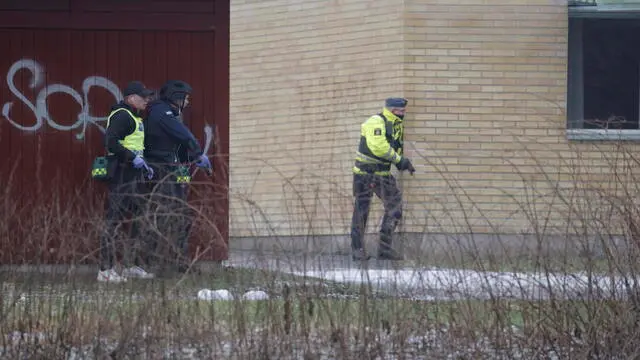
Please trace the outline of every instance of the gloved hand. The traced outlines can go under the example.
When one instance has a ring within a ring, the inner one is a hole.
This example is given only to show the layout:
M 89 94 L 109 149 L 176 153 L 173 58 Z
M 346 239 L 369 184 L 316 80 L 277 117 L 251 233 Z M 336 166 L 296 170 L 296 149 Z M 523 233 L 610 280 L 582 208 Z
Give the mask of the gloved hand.
M 200 155 L 198 159 L 195 163 L 195 165 L 199 167 L 204 168 L 210 169 L 211 167 L 211 163 L 207 156 L 203 155 Z
M 140 155 L 136 155 L 134 159 L 132 160 L 133 166 L 134 168 L 139 169 L 140 169 L 147 165 L 145 161 Z
M 153 168 L 145 163 L 144 166 L 145 169 L 147 173 L 146 175 L 149 180 L 153 178 L 154 174 L 154 172 Z
M 412 176 L 415 171 L 415 169 L 409 159 L 405 157 L 402 157 L 402 158 L 398 164 L 395 164 L 399 171 L 408 170 Z
M 153 170 L 140 155 L 136 155 L 132 162 L 134 168 L 139 169 L 143 168 L 146 170 L 147 174 L 147 178 L 149 179 L 153 178 L 154 172 Z

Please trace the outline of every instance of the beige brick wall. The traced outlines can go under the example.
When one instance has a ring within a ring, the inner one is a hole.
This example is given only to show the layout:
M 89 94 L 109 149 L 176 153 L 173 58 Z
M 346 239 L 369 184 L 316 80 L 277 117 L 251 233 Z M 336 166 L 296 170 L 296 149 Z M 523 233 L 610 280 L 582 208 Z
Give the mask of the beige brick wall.
M 612 185 L 621 181 L 615 179 L 614 172 L 630 162 L 615 158 L 615 145 L 598 143 L 572 144 L 566 140 L 567 6 L 563 1 L 541 0 L 504 0 L 491 3 L 477 0 L 408 0 L 405 4 L 405 36 L 407 48 L 405 60 L 405 92 L 414 100 L 407 132 L 409 147 L 421 172 L 404 183 L 409 195 L 405 231 L 500 233 L 533 233 L 541 228 L 548 233 L 580 232 L 584 229 L 567 229 L 567 218 L 571 216 L 572 227 L 579 223 L 576 218 L 592 220 L 598 216 L 597 189 L 611 190 Z
M 406 3 L 405 18 L 407 49 L 405 61 L 405 80 L 407 95 L 415 101 L 411 111 L 413 118 L 407 131 L 410 153 L 416 148 L 414 158 L 421 171 L 414 179 L 406 180 L 405 189 L 411 194 L 406 231 L 420 231 L 426 226 L 431 231 L 492 232 L 496 226 L 500 231 L 517 232 L 527 229 L 528 225 L 518 206 L 524 201 L 525 189 L 522 178 L 532 178 L 535 189 L 547 192 L 548 188 L 536 168 L 536 160 L 542 161 L 555 174 L 557 154 L 568 150 L 563 136 L 566 87 L 567 40 L 567 4 L 547 0 L 527 1 L 499 1 L 492 5 L 474 0 L 458 0 L 447 3 L 436 0 L 411 0 Z
M 351 210 L 351 178 L 349 173 L 359 133 L 358 126 L 369 113 L 381 109 L 383 98 L 402 92 L 402 0 L 377 1 L 365 0 L 268 0 L 252 1 L 232 0 L 231 5 L 231 107 L 230 132 L 231 236 L 333 234 L 346 233 Z
M 561 0 L 503 0 L 489 3 L 485 0 L 402 0 L 378 1 L 354 0 L 232 0 L 231 13 L 231 236 L 347 234 L 351 212 L 351 169 L 361 121 L 379 109 L 385 96 L 400 95 L 411 99 L 406 122 L 407 151 L 419 171 L 414 177 L 400 176 L 407 204 L 402 231 L 531 233 L 542 225 L 561 232 L 572 207 L 579 218 L 594 219 L 594 201 L 583 194 L 598 195 L 593 189 L 611 191 L 615 169 L 622 169 L 626 159 L 615 158 L 615 145 L 598 143 L 570 144 L 565 138 L 567 39 L 567 5 Z M 369 229 L 374 231 L 381 206 L 375 201 Z

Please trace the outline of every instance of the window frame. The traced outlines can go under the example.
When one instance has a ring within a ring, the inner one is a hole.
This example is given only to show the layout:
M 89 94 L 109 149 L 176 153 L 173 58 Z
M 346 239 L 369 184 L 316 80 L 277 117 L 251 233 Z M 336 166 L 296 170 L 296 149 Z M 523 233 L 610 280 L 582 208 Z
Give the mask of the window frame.
M 637 4 L 626 4 L 587 6 L 570 6 L 568 10 L 568 40 L 566 111 L 566 136 L 568 140 L 591 141 L 640 141 L 640 129 L 584 129 L 582 125 L 584 121 L 584 86 L 582 70 L 583 62 L 583 19 L 640 19 L 640 0 Z

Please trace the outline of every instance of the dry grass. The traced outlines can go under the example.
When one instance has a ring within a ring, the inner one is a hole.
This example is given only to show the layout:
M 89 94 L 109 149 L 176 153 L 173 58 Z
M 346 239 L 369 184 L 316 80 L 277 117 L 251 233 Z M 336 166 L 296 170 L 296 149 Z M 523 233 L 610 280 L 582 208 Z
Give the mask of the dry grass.
M 546 297 L 505 298 L 491 291 L 485 299 L 415 300 L 375 292 L 373 283 L 346 286 L 335 283 L 288 275 L 284 271 L 236 270 L 205 275 L 183 275 L 149 281 L 134 281 L 121 285 L 99 285 L 73 272 L 49 278 L 10 272 L 1 272 L 2 291 L 0 331 L 3 336 L 1 344 L 4 358 L 57 359 L 78 358 L 149 359 L 212 358 L 256 359 L 372 359 L 376 358 L 421 359 L 629 359 L 640 355 L 639 326 L 640 309 L 635 276 L 638 272 L 638 214 L 635 169 L 640 163 L 623 143 L 607 158 L 609 170 L 604 172 L 611 186 L 602 189 L 585 180 L 584 174 L 574 174 L 560 184 L 557 174 L 545 172 L 548 166 L 540 163 L 540 174 L 546 181 L 528 182 L 523 174 L 524 187 L 532 195 L 519 198 L 519 217 L 528 219 L 533 241 L 518 253 L 497 241 L 498 250 L 486 252 L 476 241 L 478 235 L 450 236 L 438 252 L 410 262 L 419 273 L 421 265 L 500 271 L 513 270 L 543 273 L 582 271 L 589 276 L 600 273 L 627 281 L 620 291 L 603 294 L 591 286 L 577 299 L 568 299 L 558 291 Z M 28 257 L 55 263 L 95 263 L 97 258 L 97 237 L 102 227 L 102 199 L 89 184 L 72 190 L 62 186 L 60 178 L 49 179 L 47 189 L 25 193 L 11 174 L 6 180 L 0 205 L 4 214 L 0 223 L 0 250 L 4 263 L 22 264 Z M 208 181 L 193 183 L 197 195 L 187 204 L 195 215 L 195 234 L 209 241 L 202 242 L 198 254 L 224 247 L 218 235 L 212 198 L 218 193 Z M 201 301 L 194 298 L 199 288 L 229 288 L 237 295 L 258 287 L 271 295 L 268 300 Z M 450 193 L 458 207 L 453 213 L 463 213 L 472 199 L 443 169 L 438 173 L 450 181 Z M 247 195 L 244 202 L 256 217 L 256 224 L 270 223 L 268 213 Z M 307 235 L 313 235 L 315 210 L 297 206 L 289 211 L 305 213 L 310 222 Z M 572 245 L 550 247 L 550 242 L 564 232 Z M 288 193 L 296 194 L 296 185 L 283 178 Z M 473 228 L 465 216 L 457 218 L 460 227 Z M 468 210 L 477 218 L 484 215 L 476 208 Z M 545 197 L 536 195 L 543 183 Z M 20 249 L 18 255 L 9 253 L 8 249 Z M 581 161 L 579 153 L 569 162 Z M 480 271 L 478 277 L 491 285 Z M 278 236 L 275 225 L 269 231 Z

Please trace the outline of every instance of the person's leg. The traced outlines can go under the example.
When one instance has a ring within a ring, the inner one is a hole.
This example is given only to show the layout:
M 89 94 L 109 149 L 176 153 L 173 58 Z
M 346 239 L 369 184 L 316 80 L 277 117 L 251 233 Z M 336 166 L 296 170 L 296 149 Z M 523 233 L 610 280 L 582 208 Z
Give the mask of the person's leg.
M 145 203 L 142 197 L 145 195 L 143 187 L 144 181 L 142 172 L 137 169 L 132 168 L 125 170 L 125 177 L 127 181 L 126 203 L 131 217 L 131 228 L 128 240 L 124 245 L 125 250 L 125 261 L 126 267 L 123 271 L 123 276 L 135 278 L 142 278 L 147 279 L 155 276 L 144 269 L 148 267 L 147 261 L 142 261 L 143 252 L 147 249 L 143 248 L 141 236 L 141 228 L 145 226 L 144 221 L 145 214 L 144 209 Z
M 179 272 L 186 272 L 189 266 L 188 243 L 192 222 L 193 214 L 188 202 L 188 184 L 176 184 L 176 190 L 179 200 L 179 209 L 176 248 L 176 264 Z
M 376 189 L 376 194 L 382 201 L 384 205 L 384 214 L 380 231 L 380 240 L 378 253 L 378 257 L 382 259 L 397 260 L 401 260 L 402 256 L 392 248 L 392 244 L 393 234 L 398 224 L 402 217 L 402 195 L 393 176 L 378 177 Z
M 117 236 L 124 214 L 122 194 L 122 172 L 119 166 L 110 185 L 109 183 L 107 197 L 105 203 L 105 216 L 104 229 L 100 238 L 100 249 L 99 270 L 97 280 L 104 282 L 121 282 L 126 280 L 117 273 L 114 267 L 115 263 L 115 244 Z
M 122 181 L 120 195 L 121 193 L 121 202 L 124 212 L 123 219 L 126 218 L 128 220 L 130 228 L 129 229 L 127 238 L 119 245 L 123 253 L 123 264 L 126 268 L 132 266 L 132 261 L 134 249 L 134 245 L 131 239 L 131 233 L 135 230 L 133 224 L 136 220 L 136 205 L 135 192 L 136 190 L 135 185 L 134 168 L 124 168 L 122 171 Z
M 105 203 L 105 215 L 104 230 L 101 235 L 100 244 L 100 259 L 99 266 L 101 271 L 107 270 L 113 268 L 115 255 L 114 254 L 114 242 L 117 232 L 118 221 L 120 216 L 119 202 L 119 194 L 115 192 L 117 189 L 110 187 Z
M 351 231 L 351 238 L 352 258 L 355 260 L 364 260 L 368 259 L 364 246 L 363 240 L 365 232 L 370 208 L 371 198 L 373 194 L 369 175 L 354 174 L 353 181 L 353 185 L 354 207 L 352 216 Z
M 129 264 L 144 268 L 145 267 L 149 266 L 148 254 L 146 252 L 146 233 L 148 204 L 146 183 L 142 179 L 135 184 L 134 193 L 137 196 L 133 199 L 132 210 L 132 221 L 130 235 L 132 250 L 129 260 Z
M 162 266 L 162 256 L 161 256 L 163 241 L 163 234 L 161 233 L 163 220 L 163 206 L 165 194 L 167 192 L 166 185 L 166 177 L 167 173 L 166 168 L 163 164 L 151 162 L 148 164 L 154 169 L 154 178 L 150 181 L 146 182 L 146 194 L 145 199 L 146 203 L 145 210 L 145 225 L 142 229 L 142 237 L 141 241 L 142 249 L 142 256 L 149 266 Z
M 176 181 L 173 166 L 161 166 L 159 172 L 161 175 L 158 180 L 153 189 L 151 199 L 152 197 L 153 213 L 149 215 L 153 218 L 153 232 L 155 239 L 155 251 L 154 255 L 158 258 L 158 262 L 162 268 L 161 271 L 168 270 L 167 266 L 174 263 L 175 256 L 173 255 L 177 237 L 179 202 L 179 195 L 176 191 Z
M 149 222 L 145 238 L 146 254 L 147 258 L 160 268 L 164 267 L 164 256 L 166 229 L 166 215 L 168 211 L 166 208 L 166 199 L 170 194 L 167 177 L 166 165 L 158 164 L 154 168 L 154 181 L 149 184 L 149 198 L 148 214 Z

